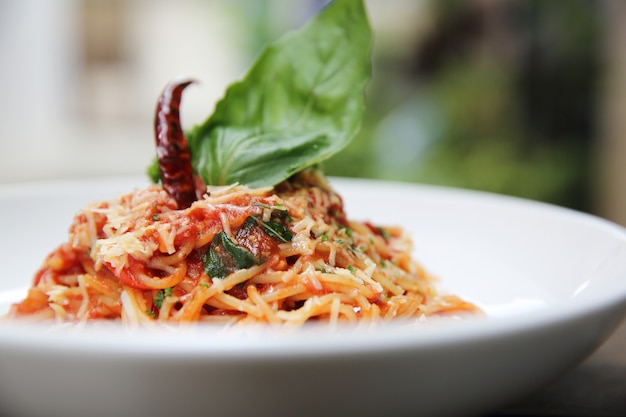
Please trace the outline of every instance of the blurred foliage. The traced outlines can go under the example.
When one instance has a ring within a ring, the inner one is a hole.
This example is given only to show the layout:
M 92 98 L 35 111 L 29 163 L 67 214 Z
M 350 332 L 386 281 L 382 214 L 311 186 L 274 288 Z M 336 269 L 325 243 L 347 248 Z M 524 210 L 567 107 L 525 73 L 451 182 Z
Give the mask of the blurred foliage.
M 589 181 L 592 164 L 591 147 L 595 132 L 596 94 L 600 72 L 599 45 L 601 41 L 601 2 L 574 0 L 566 2 L 526 1 L 492 2 L 449 0 L 430 0 L 428 9 L 432 20 L 431 31 L 414 42 L 416 46 L 411 54 L 397 56 L 391 51 L 375 51 L 374 76 L 368 91 L 369 113 L 360 134 L 347 149 L 324 164 L 329 175 L 391 179 L 476 189 L 540 200 L 585 210 L 589 207 Z

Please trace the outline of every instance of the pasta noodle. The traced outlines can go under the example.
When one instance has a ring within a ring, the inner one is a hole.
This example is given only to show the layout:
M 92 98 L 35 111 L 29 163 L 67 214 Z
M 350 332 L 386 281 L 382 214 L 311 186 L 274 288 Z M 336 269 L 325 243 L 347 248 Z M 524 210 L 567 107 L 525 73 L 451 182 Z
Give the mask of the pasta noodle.
M 178 209 L 175 201 L 159 186 L 154 185 L 122 196 L 115 201 L 94 203 L 77 214 L 69 230 L 68 240 L 51 253 L 37 273 L 25 299 L 11 307 L 9 316 L 65 321 L 118 320 L 132 324 L 155 322 L 265 323 L 299 325 L 312 321 L 326 321 L 330 323 L 424 317 L 432 315 L 477 311 L 474 306 L 456 297 L 438 294 L 430 275 L 411 258 L 411 240 L 400 227 L 376 227 L 370 223 L 349 220 L 345 214 L 342 201 L 318 171 L 307 170 L 273 188 L 253 189 L 243 186 L 209 187 L 205 195 L 186 209 Z

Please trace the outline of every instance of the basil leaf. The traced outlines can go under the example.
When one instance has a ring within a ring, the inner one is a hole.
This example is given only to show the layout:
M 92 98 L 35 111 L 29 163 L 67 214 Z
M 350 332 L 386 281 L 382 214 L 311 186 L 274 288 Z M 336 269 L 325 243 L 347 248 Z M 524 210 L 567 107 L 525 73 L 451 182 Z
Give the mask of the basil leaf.
M 266 233 L 270 236 L 276 239 L 285 243 L 289 242 L 293 239 L 293 234 L 281 224 L 276 222 L 269 221 L 263 223 L 262 226 Z
M 203 258 L 204 270 L 211 278 L 223 278 L 236 270 L 248 268 L 256 264 L 258 260 L 247 250 L 239 246 L 229 238 L 225 232 L 220 231 L 214 238 L 208 251 Z
M 204 270 L 207 275 L 212 278 L 223 278 L 228 274 L 229 264 L 224 257 L 224 255 L 219 255 L 217 251 L 212 244 L 208 251 L 205 255 L 202 260 L 204 265 Z
M 364 89 L 371 72 L 370 58 L 371 32 L 362 0 L 334 0 L 299 31 L 287 35 L 266 47 L 243 80 L 231 85 L 210 118 L 186 133 L 194 168 L 208 185 L 224 185 L 238 182 L 253 187 L 272 186 L 303 169 L 317 164 L 344 148 L 359 130 L 364 110 Z
M 247 222 L 252 221 L 261 227 L 264 232 L 271 237 L 281 242 L 286 243 L 291 241 L 293 237 L 292 231 L 290 231 L 282 224 L 271 220 L 267 221 L 263 221 L 259 215 L 252 215 L 246 220 L 246 224 Z

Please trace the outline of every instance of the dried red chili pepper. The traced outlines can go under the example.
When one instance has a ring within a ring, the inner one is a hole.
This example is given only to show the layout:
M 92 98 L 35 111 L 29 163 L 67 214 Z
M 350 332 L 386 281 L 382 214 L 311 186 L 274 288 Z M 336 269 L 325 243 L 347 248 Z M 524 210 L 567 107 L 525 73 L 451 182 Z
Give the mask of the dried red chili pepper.
M 158 101 L 155 118 L 155 133 L 157 157 L 160 169 L 160 176 L 163 188 L 177 202 L 179 209 L 188 208 L 196 199 L 196 190 L 188 145 L 180 121 L 179 109 L 183 90 L 194 81 L 189 80 L 170 82 L 165 88 Z

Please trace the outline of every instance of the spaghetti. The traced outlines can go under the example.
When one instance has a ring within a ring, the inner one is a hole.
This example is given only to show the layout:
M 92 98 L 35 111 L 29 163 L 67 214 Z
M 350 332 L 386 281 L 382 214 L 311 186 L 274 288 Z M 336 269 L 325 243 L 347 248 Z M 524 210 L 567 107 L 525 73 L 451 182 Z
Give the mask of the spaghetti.
M 253 189 L 240 185 L 208 188 L 203 197 L 182 210 L 159 185 L 137 190 L 114 201 L 93 203 L 77 214 L 69 230 L 69 238 L 46 258 L 24 300 L 11 307 L 9 316 L 66 321 L 84 321 L 114 319 L 133 324 L 149 322 L 194 322 L 300 324 L 312 321 L 375 321 L 393 318 L 406 318 L 474 311 L 474 306 L 456 297 L 440 295 L 435 289 L 432 277 L 411 258 L 411 241 L 401 228 L 376 226 L 347 219 L 341 198 L 318 171 L 306 170 L 272 188 Z

